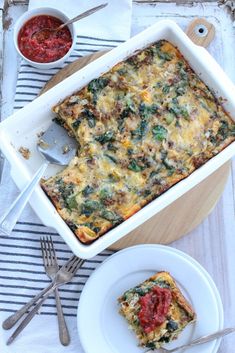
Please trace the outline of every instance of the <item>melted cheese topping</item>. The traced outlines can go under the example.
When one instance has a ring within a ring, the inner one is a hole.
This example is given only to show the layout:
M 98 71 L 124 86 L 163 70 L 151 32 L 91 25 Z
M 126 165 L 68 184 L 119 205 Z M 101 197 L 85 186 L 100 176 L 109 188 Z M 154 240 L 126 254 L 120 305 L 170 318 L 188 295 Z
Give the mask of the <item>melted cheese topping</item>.
M 59 121 L 73 134 L 80 144 L 78 154 L 64 170 L 46 181 L 42 181 L 42 186 L 63 218 L 83 243 L 89 243 L 136 212 L 142 207 L 179 181 L 186 177 L 234 140 L 234 124 L 208 88 L 191 69 L 178 50 L 170 42 L 160 41 L 115 66 L 102 76 L 92 81 L 84 88 L 53 108 Z

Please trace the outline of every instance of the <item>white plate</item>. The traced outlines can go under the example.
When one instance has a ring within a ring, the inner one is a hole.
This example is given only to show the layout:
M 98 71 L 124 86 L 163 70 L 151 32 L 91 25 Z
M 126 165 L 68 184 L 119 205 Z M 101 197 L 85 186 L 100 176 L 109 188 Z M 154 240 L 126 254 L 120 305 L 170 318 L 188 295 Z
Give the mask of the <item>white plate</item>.
M 158 271 L 164 270 L 169 271 L 176 281 L 185 296 L 194 308 L 197 314 L 197 323 L 188 326 L 174 343 L 166 345 L 166 348 L 171 348 L 188 342 L 195 338 L 212 333 L 223 328 L 223 309 L 219 293 L 213 281 L 210 276 L 201 265 L 192 258 L 184 253 L 175 249 L 166 246 L 156 245 L 138 245 L 123 250 L 116 253 L 107 259 L 92 275 L 87 282 L 80 297 L 77 320 L 79 333 L 82 345 L 86 353 L 93 353 L 98 351 L 104 353 L 139 353 L 147 350 L 137 346 L 137 341 L 133 332 L 128 329 L 127 322 L 118 312 L 117 298 L 126 290 L 138 284 Z M 220 343 L 220 339 L 212 342 L 196 347 L 190 349 L 190 353 L 216 353 Z

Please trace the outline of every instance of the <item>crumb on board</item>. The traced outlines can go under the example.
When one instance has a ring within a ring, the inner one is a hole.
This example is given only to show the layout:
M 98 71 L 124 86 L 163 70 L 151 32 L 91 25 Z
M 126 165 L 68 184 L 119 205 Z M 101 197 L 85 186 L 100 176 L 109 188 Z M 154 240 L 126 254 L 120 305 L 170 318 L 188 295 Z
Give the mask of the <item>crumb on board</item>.
M 67 154 L 71 149 L 69 145 L 64 145 L 62 148 L 62 152 L 63 154 Z
M 49 148 L 51 146 L 41 138 L 40 138 L 37 144 L 39 145 L 37 146 L 39 146 L 43 149 L 45 150 Z
M 30 150 L 28 148 L 21 146 L 18 150 L 21 154 L 23 157 L 24 158 L 28 160 L 30 158 L 31 154 Z
M 41 131 L 37 133 L 37 137 L 40 138 L 43 136 L 44 132 L 45 131 Z

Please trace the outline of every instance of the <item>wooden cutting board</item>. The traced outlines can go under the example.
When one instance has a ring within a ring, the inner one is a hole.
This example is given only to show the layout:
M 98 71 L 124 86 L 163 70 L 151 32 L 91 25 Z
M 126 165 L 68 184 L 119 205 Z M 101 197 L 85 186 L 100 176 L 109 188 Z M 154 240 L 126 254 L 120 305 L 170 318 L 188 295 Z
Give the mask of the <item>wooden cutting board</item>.
M 119 241 L 112 245 L 112 249 L 119 249 L 136 244 L 145 243 L 154 243 L 167 244 L 178 239 L 192 230 L 203 221 L 213 209 L 222 193 L 230 171 L 230 162 L 228 162 L 191 190 L 178 199 L 149 220 L 137 228 Z M 187 28 L 186 33 L 196 44 L 207 47 L 214 37 L 215 33 L 214 26 L 203 19 L 195 19 Z M 102 51 L 79 59 L 60 70 L 42 89 L 41 94 L 45 92 L 57 84 L 92 61 L 104 54 L 107 51 Z

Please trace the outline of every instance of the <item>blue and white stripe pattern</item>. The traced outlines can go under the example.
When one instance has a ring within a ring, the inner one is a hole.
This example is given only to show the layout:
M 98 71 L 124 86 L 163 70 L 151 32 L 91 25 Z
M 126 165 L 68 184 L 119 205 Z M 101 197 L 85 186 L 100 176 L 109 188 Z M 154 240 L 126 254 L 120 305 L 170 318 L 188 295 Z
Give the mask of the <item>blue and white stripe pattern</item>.
M 41 236 L 52 236 L 59 264 L 63 264 L 73 254 L 61 237 L 52 230 L 39 223 L 22 222 L 18 222 L 10 238 L 1 234 L 0 245 L 0 311 L 11 313 L 14 312 L 27 302 L 41 290 L 48 285 L 50 281 L 45 273 L 43 265 L 39 240 Z M 70 284 L 59 289 L 63 306 L 65 316 L 76 316 L 77 307 L 77 303 L 84 284 L 94 269 L 114 251 L 106 250 L 101 253 L 90 260 L 86 260 L 82 267 L 78 272 Z M 45 303 L 40 313 L 42 315 L 56 315 L 56 307 L 54 299 L 52 295 Z
M 32 222 L 31 217 L 26 220 L 18 222 L 10 237 L 2 235 L 0 235 L 0 312 L 6 312 L 3 316 L 17 310 L 34 296 L 49 283 L 49 279 L 46 275 L 43 266 L 39 239 L 42 236 L 51 236 L 53 240 L 58 258 L 59 263 L 62 264 L 73 254 L 60 236 L 52 229 L 46 227 L 38 221 Z M 35 98 L 46 83 L 60 68 L 55 68 L 48 70 L 40 70 L 32 67 L 25 62 L 22 62 L 20 67 L 16 90 L 14 109 L 20 109 Z M 65 286 L 60 289 L 61 297 L 65 316 L 72 317 L 76 316 L 78 298 L 86 281 L 94 269 L 113 252 L 109 250 L 105 250 L 100 254 L 90 260 L 86 261 L 73 280 L 71 284 Z M 87 55 L 103 50 L 112 49 L 123 41 L 121 40 L 112 40 L 83 36 L 78 37 L 75 49 L 69 59 L 64 65 L 66 65 L 83 56 Z M 39 314 L 46 315 L 56 315 L 56 306 L 53 296 L 46 301 Z M 32 214 L 32 219 L 35 220 L 35 215 Z

